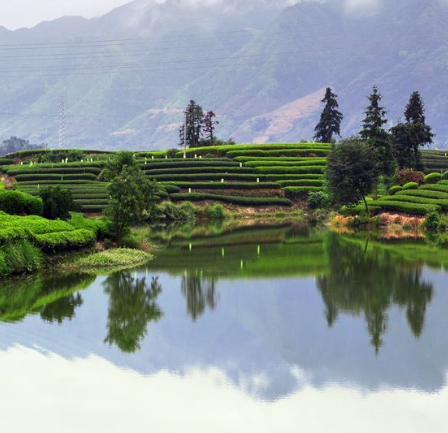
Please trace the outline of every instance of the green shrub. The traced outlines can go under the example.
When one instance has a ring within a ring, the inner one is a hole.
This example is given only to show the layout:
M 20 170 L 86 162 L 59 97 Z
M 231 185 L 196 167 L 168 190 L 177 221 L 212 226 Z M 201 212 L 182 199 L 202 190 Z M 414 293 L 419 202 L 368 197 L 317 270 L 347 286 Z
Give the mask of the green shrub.
M 283 187 L 308 187 L 312 186 L 317 187 L 323 187 L 324 183 L 324 179 L 320 179 L 304 179 L 294 180 L 278 181 L 278 184 Z
M 209 173 L 201 174 L 203 173 L 193 174 L 177 174 L 151 175 L 147 175 L 147 178 L 157 180 L 163 182 L 172 181 L 176 182 L 181 181 L 203 181 L 207 180 L 212 181 L 220 181 L 222 178 L 226 181 L 233 180 L 238 181 L 248 181 L 246 180 L 255 181 L 258 177 L 261 181 L 265 176 L 254 174 L 229 174 L 221 172 L 215 174 Z
M 190 168 L 213 167 L 220 167 L 239 168 L 239 163 L 232 160 L 226 159 L 215 159 L 211 160 L 207 159 L 177 159 L 175 160 L 164 160 L 167 162 L 161 162 L 154 160 L 153 162 L 149 161 L 141 167 L 145 170 L 169 169 L 184 168 Z
M 444 180 L 448 180 L 448 171 L 444 171 L 442 175 L 442 179 Z
M 389 194 L 393 196 L 394 195 L 398 192 L 402 191 L 403 187 L 399 185 L 396 185 L 392 186 L 389 190 Z
M 247 206 L 264 206 L 262 205 L 270 206 L 291 206 L 292 204 L 290 200 L 276 197 L 249 197 L 229 196 L 216 194 L 200 193 L 184 194 L 175 194 L 171 195 L 171 199 L 175 201 L 209 201 L 207 200 L 215 201 L 219 201 L 231 204 Z
M 214 220 L 222 220 L 226 218 L 226 212 L 224 207 L 220 204 L 215 204 L 215 205 L 207 207 L 206 211 L 209 218 L 209 219 Z
M 23 181 L 33 181 L 54 180 L 66 181 L 79 180 L 96 180 L 96 175 L 88 173 L 84 174 L 42 174 L 34 173 L 32 174 L 21 174 L 16 176 L 16 180 L 20 182 Z
M 409 182 L 405 184 L 402 189 L 405 191 L 408 190 L 414 190 L 418 189 L 418 183 L 414 182 Z
M 326 166 L 326 159 L 322 158 L 306 158 L 300 161 L 282 161 L 272 160 L 264 161 L 263 159 L 259 160 L 246 162 L 245 166 L 250 167 L 258 168 L 263 167 L 295 167 L 318 166 Z
M 90 230 L 79 229 L 67 232 L 52 233 L 39 235 L 35 235 L 35 242 L 45 253 L 54 253 L 66 250 L 84 248 L 93 245 L 96 239 L 95 233 Z
M 427 184 L 435 184 L 441 180 L 442 179 L 442 175 L 439 173 L 433 173 L 426 175 L 424 178 L 424 183 Z
M 310 208 L 313 209 L 328 209 L 331 205 L 331 199 L 327 192 L 322 191 L 318 191 L 316 192 L 309 192 L 308 195 L 308 203 Z
M 180 191 L 180 187 L 185 189 L 190 188 L 194 190 L 208 189 L 212 190 L 230 190 L 228 189 L 237 190 L 249 190 L 272 189 L 280 189 L 280 185 L 278 183 L 270 182 L 269 183 L 265 182 L 249 182 L 245 183 L 235 182 L 227 182 L 223 183 L 219 182 L 175 182 L 174 184 L 178 189 L 178 191 L 171 191 L 171 193 L 176 193 Z M 164 187 L 170 184 L 162 184 Z
M 306 157 L 324 157 L 328 155 L 331 149 L 323 149 L 303 148 L 301 149 L 294 149 L 272 150 L 240 150 L 242 151 L 237 150 L 229 151 L 226 155 L 231 158 L 242 157 L 240 156 L 253 157 L 280 157 L 291 156 L 295 157 L 299 156 Z
M 428 213 L 423 223 L 423 226 L 426 231 L 437 231 L 439 227 L 440 223 L 440 219 L 441 217 L 440 213 L 436 212 L 437 211 L 433 211 Z
M 421 197 L 439 199 L 448 199 L 448 192 L 444 192 L 438 191 L 428 190 L 420 188 L 421 189 L 415 190 L 401 191 L 396 193 L 395 196 L 410 196 Z
M 303 174 L 301 173 L 310 174 L 323 174 L 325 168 L 322 166 L 306 166 L 304 167 L 258 167 L 256 170 L 257 172 L 265 174 Z
M 29 167 L 25 168 L 24 166 L 15 166 L 8 169 L 7 174 L 11 176 L 14 176 L 26 174 L 42 174 L 40 175 L 49 174 L 61 174 L 59 175 L 68 174 L 83 174 L 88 173 L 96 175 L 96 176 L 100 174 L 102 168 L 88 167 L 77 167 L 55 168 L 41 168 L 38 166 Z
M 72 194 L 69 190 L 64 190 L 57 186 L 58 187 L 50 187 L 45 189 L 40 192 L 40 196 L 43 202 L 43 216 L 48 219 L 54 220 L 57 219 L 66 220 L 70 218 L 70 212 L 80 210 L 79 205 L 74 202 Z
M 24 193 L 19 191 L 8 191 L 4 190 L 0 192 L 0 210 L 9 214 L 16 215 L 43 215 L 43 203 L 40 198 L 36 198 L 29 194 Z
M 316 193 L 322 191 L 322 187 L 307 186 L 303 186 L 301 187 L 286 187 L 282 190 L 284 190 L 287 197 L 291 199 L 307 199 L 309 195 L 310 191 Z
M 255 172 L 255 170 L 251 168 L 229 167 L 215 167 L 207 166 L 205 167 L 193 167 L 170 169 L 161 169 L 145 171 L 145 174 L 153 176 L 171 174 L 192 174 L 219 173 L 223 173 L 246 174 Z

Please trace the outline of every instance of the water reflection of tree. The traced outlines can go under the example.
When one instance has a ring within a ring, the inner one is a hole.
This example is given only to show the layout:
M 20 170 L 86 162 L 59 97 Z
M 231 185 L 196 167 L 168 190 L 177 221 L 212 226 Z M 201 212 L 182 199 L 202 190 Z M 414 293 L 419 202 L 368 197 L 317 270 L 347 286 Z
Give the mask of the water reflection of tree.
M 133 278 L 129 272 L 121 272 L 109 276 L 104 283 L 105 291 L 109 296 L 108 333 L 105 342 L 118 346 L 123 352 L 132 353 L 141 348 L 140 344 L 147 333 L 147 326 L 149 322 L 157 321 L 161 318 L 163 314 L 157 304 L 157 299 L 162 290 L 162 288 L 157 278 L 152 278 L 149 287 L 145 278 Z
M 181 289 L 187 301 L 187 311 L 195 322 L 205 312 L 206 306 L 213 310 L 216 308 L 218 301 L 218 295 L 214 278 L 209 279 L 205 279 L 198 275 L 192 273 L 183 275 L 181 283 Z
M 82 297 L 80 293 L 78 293 L 59 299 L 52 303 L 46 305 L 42 308 L 41 315 L 42 319 L 51 323 L 58 322 L 56 323 L 62 324 L 65 319 L 69 319 L 70 320 L 74 318 L 76 308 L 77 308 L 83 305 L 83 301 Z
M 326 316 L 329 326 L 333 326 L 341 311 L 359 315 L 364 314 L 367 322 L 368 331 L 372 338 L 371 342 L 377 353 L 383 344 L 383 336 L 387 330 L 388 322 L 387 310 L 394 304 L 406 309 L 408 323 L 415 337 L 419 337 L 422 333 L 427 305 L 432 300 L 433 288 L 431 284 L 422 280 L 422 267 L 420 263 L 407 263 L 395 257 L 389 252 L 378 248 L 368 250 L 368 241 L 364 246 L 354 243 L 341 240 L 337 235 L 329 235 L 327 250 L 329 261 L 329 275 L 317 278 L 317 284 L 326 306 Z

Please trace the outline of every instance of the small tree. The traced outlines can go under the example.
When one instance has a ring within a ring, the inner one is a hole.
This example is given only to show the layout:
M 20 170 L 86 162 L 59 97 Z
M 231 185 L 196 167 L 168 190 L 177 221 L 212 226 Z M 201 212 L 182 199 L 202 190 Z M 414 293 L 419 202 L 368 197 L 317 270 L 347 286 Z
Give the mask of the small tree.
M 45 218 L 54 220 L 57 219 L 66 220 L 70 218 L 70 211 L 80 211 L 80 206 L 74 202 L 71 191 L 63 189 L 59 187 L 50 187 L 39 192 L 43 202 L 43 215 Z
M 149 181 L 141 170 L 132 154 L 132 158 L 129 157 L 129 152 L 122 152 L 116 156 L 114 160 L 110 161 L 109 175 L 121 166 L 121 171 L 112 180 L 108 188 L 111 197 L 105 212 L 109 216 L 114 234 L 118 242 L 122 241 L 124 237 L 128 234 L 131 224 L 145 219 L 150 219 L 156 214 L 156 204 L 157 194 L 160 189 L 158 185 L 155 181 Z M 128 164 L 119 165 L 127 160 Z
M 342 205 L 354 205 L 363 200 L 367 212 L 368 206 L 366 196 L 371 193 L 377 181 L 379 173 L 376 154 L 366 142 L 357 138 L 351 138 L 342 141 L 333 149 L 328 158 L 327 167 L 327 176 L 330 190 L 336 202 Z
M 334 135 L 340 136 L 340 129 L 343 118 L 342 112 L 338 111 L 339 105 L 337 101 L 337 96 L 329 86 L 326 90 L 325 97 L 321 102 L 326 104 L 325 105 L 318 124 L 315 129 L 315 135 L 314 139 L 319 142 L 327 143 L 331 143 Z
M 391 176 L 395 173 L 396 164 L 390 141 L 389 133 L 383 128 L 388 122 L 386 118 L 387 111 L 380 104 L 383 97 L 379 92 L 377 86 L 374 86 L 372 94 L 367 99 L 371 102 L 365 111 L 365 118 L 362 123 L 362 129 L 360 133 L 361 138 L 367 141 L 377 155 L 377 159 L 380 173 L 386 176 Z
M 185 111 L 185 119 L 183 124 L 179 130 L 180 146 L 185 146 L 191 148 L 198 147 L 201 136 L 203 131 L 204 123 L 204 113 L 202 107 L 194 102 L 196 101 L 191 100 Z

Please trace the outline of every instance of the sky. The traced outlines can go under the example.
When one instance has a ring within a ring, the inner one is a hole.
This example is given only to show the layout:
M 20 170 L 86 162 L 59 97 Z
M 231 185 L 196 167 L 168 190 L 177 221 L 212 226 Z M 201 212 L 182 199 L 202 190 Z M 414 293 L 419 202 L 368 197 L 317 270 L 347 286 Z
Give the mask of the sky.
M 89 18 L 103 15 L 114 8 L 130 2 L 130 0 L 0 0 L 0 25 L 12 30 L 23 27 L 31 27 L 43 21 L 53 20 L 65 15 L 80 15 Z
M 79 15 L 88 18 L 97 17 L 103 15 L 113 9 L 130 2 L 132 0 L 0 0 L 0 25 L 12 30 L 24 27 L 32 27 L 40 22 L 56 19 L 62 16 L 71 15 Z M 341 1 L 348 10 L 376 6 L 381 0 L 302 0 L 303 1 Z M 219 3 L 223 0 L 182 0 L 193 4 L 202 2 L 211 3 Z M 287 3 L 294 3 L 301 0 L 289 0 Z M 167 0 L 154 0 L 160 3 Z M 257 0 L 260 1 L 279 1 L 277 0 Z

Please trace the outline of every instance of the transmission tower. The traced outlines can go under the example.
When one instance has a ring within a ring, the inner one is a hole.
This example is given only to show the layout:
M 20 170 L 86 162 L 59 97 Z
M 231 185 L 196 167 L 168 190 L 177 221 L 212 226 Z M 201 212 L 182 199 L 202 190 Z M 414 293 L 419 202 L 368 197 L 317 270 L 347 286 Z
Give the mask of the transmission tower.
M 59 148 L 63 150 L 65 143 L 65 99 L 62 95 L 60 98 L 59 105 Z

